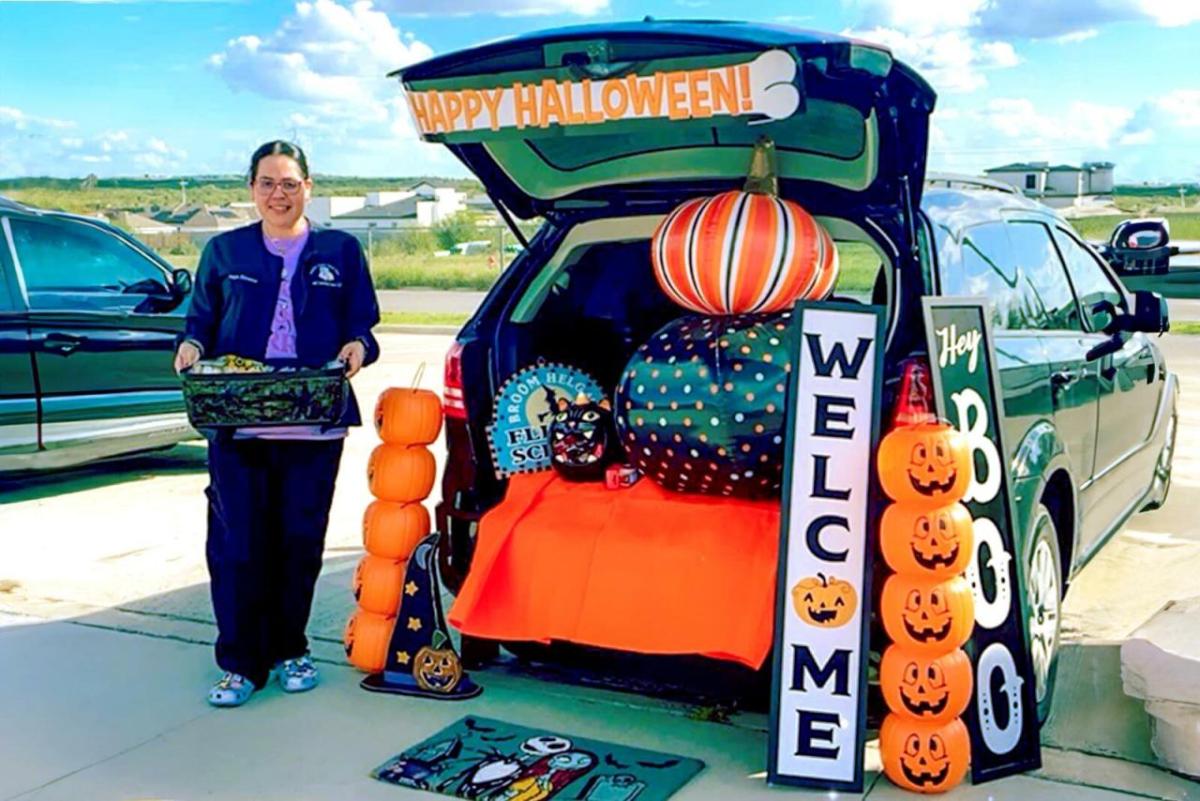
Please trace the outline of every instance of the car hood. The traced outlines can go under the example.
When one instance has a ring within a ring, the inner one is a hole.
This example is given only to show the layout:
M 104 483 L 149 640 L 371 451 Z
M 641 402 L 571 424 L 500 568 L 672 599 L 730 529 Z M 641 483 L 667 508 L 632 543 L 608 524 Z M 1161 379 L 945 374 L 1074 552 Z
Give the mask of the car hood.
M 522 218 L 575 209 L 618 206 L 643 208 L 741 185 L 757 140 L 767 136 L 776 144 L 781 195 L 804 202 L 815 214 L 865 206 L 917 207 L 924 178 L 929 119 L 936 97 L 929 85 L 880 46 L 835 36 L 757 24 L 718 22 L 647 22 L 577 26 L 523 35 L 440 56 L 397 71 L 418 132 L 425 141 L 444 143 L 484 184 L 491 196 Z

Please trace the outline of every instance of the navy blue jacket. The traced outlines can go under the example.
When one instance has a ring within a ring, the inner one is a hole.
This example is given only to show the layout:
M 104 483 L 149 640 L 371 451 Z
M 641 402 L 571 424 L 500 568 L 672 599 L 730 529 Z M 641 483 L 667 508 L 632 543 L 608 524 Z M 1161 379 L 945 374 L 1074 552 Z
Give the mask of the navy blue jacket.
M 260 222 L 220 234 L 209 241 L 202 254 L 196 275 L 183 338 L 198 343 L 205 358 L 234 354 L 263 361 L 279 293 L 284 260 L 266 250 Z M 319 367 L 336 358 L 344 345 L 359 339 L 366 347 L 365 366 L 379 359 L 379 345 L 370 330 L 380 321 L 377 299 L 362 246 L 353 236 L 342 231 L 311 228 L 290 286 L 295 318 L 297 362 L 304 367 Z M 340 425 L 361 425 L 361 417 L 353 392 Z

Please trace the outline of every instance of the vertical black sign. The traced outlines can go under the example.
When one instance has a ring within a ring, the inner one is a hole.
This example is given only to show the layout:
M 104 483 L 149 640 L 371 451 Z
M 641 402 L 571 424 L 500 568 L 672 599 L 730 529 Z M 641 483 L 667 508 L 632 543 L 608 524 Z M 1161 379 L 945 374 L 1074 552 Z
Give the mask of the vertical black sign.
M 964 501 L 974 520 L 975 554 L 966 576 L 974 593 L 976 618 L 974 634 L 967 649 L 975 671 L 975 699 L 964 716 L 972 737 L 972 782 L 976 784 L 1041 767 L 1035 681 L 1026 633 L 1022 558 L 1016 547 L 1016 525 L 1007 452 L 1002 437 L 1002 402 L 994 357 L 992 336 L 983 302 L 976 298 L 925 298 L 925 319 L 938 413 L 969 437 L 974 463 L 974 476 Z

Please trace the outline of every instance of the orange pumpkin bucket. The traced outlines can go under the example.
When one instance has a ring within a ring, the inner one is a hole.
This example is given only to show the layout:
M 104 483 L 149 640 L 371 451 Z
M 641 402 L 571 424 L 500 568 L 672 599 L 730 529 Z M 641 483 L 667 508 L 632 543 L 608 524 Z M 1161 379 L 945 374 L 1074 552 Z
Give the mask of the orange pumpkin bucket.
M 402 503 L 376 500 L 367 507 L 363 521 L 363 546 L 368 553 L 391 560 L 408 559 L 418 542 L 431 532 L 431 519 L 428 510 L 419 502 Z

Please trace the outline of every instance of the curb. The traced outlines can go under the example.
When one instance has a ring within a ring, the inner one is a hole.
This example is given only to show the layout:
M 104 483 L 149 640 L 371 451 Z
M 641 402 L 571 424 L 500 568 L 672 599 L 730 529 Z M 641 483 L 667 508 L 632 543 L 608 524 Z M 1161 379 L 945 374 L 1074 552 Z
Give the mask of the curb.
M 462 326 L 448 325 L 391 324 L 379 324 L 372 330 L 377 333 L 402 334 L 447 335 L 455 335 L 461 330 Z

